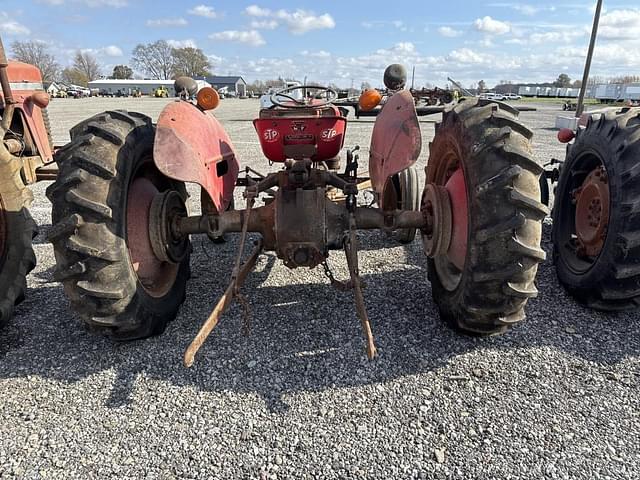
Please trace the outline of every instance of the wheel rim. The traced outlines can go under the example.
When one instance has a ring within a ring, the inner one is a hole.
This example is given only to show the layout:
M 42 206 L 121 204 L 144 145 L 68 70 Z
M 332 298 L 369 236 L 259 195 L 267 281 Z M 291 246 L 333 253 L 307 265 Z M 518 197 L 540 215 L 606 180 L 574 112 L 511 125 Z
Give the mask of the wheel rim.
M 466 263 L 468 240 L 468 201 L 466 183 L 464 173 L 458 152 L 452 146 L 443 159 L 432 159 L 433 162 L 437 162 L 430 182 L 447 190 L 450 205 L 451 215 L 451 239 L 446 254 L 433 256 L 433 260 L 436 272 L 443 287 L 449 291 L 455 290 L 461 282 L 463 273 Z M 436 224 L 433 228 L 440 228 Z
M 8 230 L 8 221 L 4 204 L 3 200 L 0 194 L 0 271 L 4 263 L 6 257 Z
M 603 250 L 607 234 L 610 212 L 610 192 L 607 172 L 601 159 L 595 152 L 586 152 L 574 162 L 567 181 L 565 198 L 559 224 L 559 234 L 557 244 L 564 260 L 568 267 L 576 274 L 584 274 L 595 264 L 600 254 Z
M 607 177 L 603 167 L 598 167 L 589 174 L 578 191 L 575 195 L 576 206 L 575 225 L 577 249 L 579 255 L 593 257 L 599 255 L 604 245 L 609 217 L 609 189 Z
M 141 167 L 133 176 L 129 186 L 126 211 L 127 223 L 127 245 L 129 250 L 130 260 L 134 271 L 140 283 L 149 295 L 156 298 L 162 297 L 168 293 L 175 282 L 178 273 L 179 265 L 161 260 L 155 255 L 152 246 L 149 231 L 150 208 L 155 196 L 162 191 L 162 183 L 153 170 Z

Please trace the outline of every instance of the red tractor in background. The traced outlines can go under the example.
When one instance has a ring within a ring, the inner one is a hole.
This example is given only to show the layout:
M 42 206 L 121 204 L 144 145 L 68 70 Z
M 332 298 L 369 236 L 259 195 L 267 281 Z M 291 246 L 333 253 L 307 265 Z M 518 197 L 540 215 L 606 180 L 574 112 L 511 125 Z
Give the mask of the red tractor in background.
M 147 116 L 127 111 L 108 111 L 82 122 L 71 130 L 71 142 L 56 155 L 61 173 L 46 193 L 52 202 L 53 225 L 49 235 L 57 261 L 56 278 L 62 282 L 71 305 L 89 327 L 119 340 L 131 340 L 161 333 L 183 304 L 190 271 L 190 234 L 203 233 L 214 239 L 231 232 L 240 233 L 239 250 L 227 289 L 184 356 L 187 367 L 232 300 L 245 301 L 239 290 L 262 251 L 273 251 L 290 269 L 323 267 L 333 286 L 354 291 L 357 312 L 363 326 L 370 359 L 376 352 L 358 268 L 358 230 L 375 229 L 399 233 L 399 240 L 410 241 L 419 230 L 426 256 L 433 294 L 442 318 L 455 328 L 480 335 L 500 333 L 524 319 L 525 302 L 537 294 L 534 282 L 538 264 L 546 257 L 540 247 L 542 220 L 549 211 L 540 203 L 539 176 L 543 170 L 531 157 L 531 132 L 517 120 L 518 112 L 506 104 L 470 98 L 447 110 L 431 144 L 424 190 L 420 196 L 414 164 L 421 153 L 421 135 L 413 97 L 405 87 L 406 70 L 394 64 L 385 71 L 385 84 L 390 92 L 374 125 L 368 161 L 360 161 L 356 148 L 346 152 L 344 165 L 339 161 L 348 119 L 334 103 L 336 92 L 329 88 L 294 87 L 272 95 L 272 107 L 261 109 L 254 123 L 263 153 L 279 169 L 263 176 L 248 168 L 240 176 L 240 165 L 230 138 L 211 111 L 217 104 L 217 93 L 208 87 L 199 91 L 196 104 L 181 99 L 166 106 L 155 126 Z M 326 262 L 330 252 L 344 250 L 351 278 L 347 281 L 335 280 Z M 188 215 L 185 182 L 201 185 L 204 209 L 201 215 Z M 359 205 L 359 190 L 370 185 L 377 199 L 377 205 Z M 234 188 L 244 187 L 245 208 L 233 210 Z M 244 256 L 249 231 L 260 234 L 250 255 Z M 295 95 L 294 89 L 305 89 L 303 96 Z M 368 176 L 358 173 L 368 164 Z
M 547 171 L 541 188 L 548 191 L 547 179 L 557 183 L 554 191 L 552 236 L 554 245 L 553 256 L 558 278 L 572 296 L 585 305 L 598 310 L 613 311 L 636 309 L 640 306 L 640 108 L 604 108 L 582 114 L 576 130 L 562 129 L 557 136 L 560 141 L 567 144 L 565 161 L 553 161 L 561 166 L 553 171 Z
M 0 98 L 0 302 L 0 326 L 4 325 L 12 315 L 14 305 L 23 300 L 26 287 L 26 275 L 34 268 L 36 260 L 32 247 L 32 239 L 37 232 L 37 228 L 29 213 L 28 208 L 32 200 L 32 194 L 27 185 L 41 179 L 52 178 L 54 174 L 43 172 L 40 168 L 53 162 L 53 148 L 46 110 L 50 98 L 43 89 L 41 74 L 35 66 L 17 62 L 8 62 L 0 39 L 0 82 L 2 90 Z

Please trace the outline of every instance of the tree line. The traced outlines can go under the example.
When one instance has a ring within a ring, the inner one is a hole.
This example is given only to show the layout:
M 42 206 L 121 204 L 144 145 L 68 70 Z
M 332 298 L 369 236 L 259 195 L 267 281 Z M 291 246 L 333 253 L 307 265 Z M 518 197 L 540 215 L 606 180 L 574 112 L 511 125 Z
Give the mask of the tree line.
M 117 79 L 130 79 L 134 77 L 134 68 L 148 78 L 165 80 L 183 76 L 210 76 L 212 67 L 208 58 L 201 49 L 193 47 L 173 47 L 163 39 L 152 43 L 138 45 L 133 49 L 131 57 L 131 65 L 116 65 L 108 78 Z M 45 43 L 37 41 L 16 41 L 11 44 L 12 59 L 34 65 L 41 71 L 44 83 L 59 81 L 82 86 L 87 86 L 88 82 L 98 79 L 103 75 L 103 68 L 100 64 L 95 54 L 88 50 L 78 50 L 75 54 L 71 65 L 63 68 L 49 51 L 48 47 Z

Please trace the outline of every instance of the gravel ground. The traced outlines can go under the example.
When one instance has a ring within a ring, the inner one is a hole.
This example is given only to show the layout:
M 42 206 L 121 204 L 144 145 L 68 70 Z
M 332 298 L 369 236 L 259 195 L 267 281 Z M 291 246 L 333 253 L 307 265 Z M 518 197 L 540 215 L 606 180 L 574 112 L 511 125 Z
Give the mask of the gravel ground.
M 53 252 L 44 235 L 50 226 L 50 206 L 44 194 L 47 181 L 35 186 L 34 215 L 42 230 L 34 243 L 39 265 L 29 278 L 28 299 L 17 309 L 14 320 L 0 335 L 0 478 L 281 478 L 640 479 L 640 359 L 640 321 L 637 313 L 603 314 L 581 308 L 559 286 L 550 260 L 540 266 L 538 278 L 539 297 L 528 303 L 528 320 L 507 335 L 485 339 L 465 338 L 445 328 L 438 319 L 419 242 L 400 248 L 377 232 L 362 235 L 361 267 L 367 286 L 365 293 L 380 357 L 368 362 L 351 294 L 331 290 L 320 271 L 289 271 L 271 255 L 264 255 L 245 287 L 253 311 L 250 337 L 242 336 L 242 309 L 234 305 L 203 347 L 193 370 L 182 367 L 182 353 L 226 286 L 237 242 L 233 239 L 219 247 L 196 235 L 188 297 L 179 315 L 161 338 L 119 345 L 85 332 L 69 308 L 59 284 L 52 282 Z M 105 109 L 128 108 L 156 116 L 166 101 L 149 99 L 54 100 L 50 108 L 56 143 L 66 141 L 68 127 L 80 120 Z M 250 120 L 257 111 L 256 100 L 224 100 L 218 112 L 238 149 L 242 163 L 267 171 Z M 563 148 L 554 141 L 553 119 L 559 107 L 546 105 L 521 117 L 535 132 L 536 157 L 540 163 L 563 156 Z M 373 120 L 350 122 L 346 144 L 367 146 Z M 425 147 L 418 166 L 424 166 L 435 119 L 422 119 Z M 348 276 L 343 255 L 337 253 L 329 260 L 339 278 Z M 544 227 L 544 249 L 550 254 L 549 221 Z

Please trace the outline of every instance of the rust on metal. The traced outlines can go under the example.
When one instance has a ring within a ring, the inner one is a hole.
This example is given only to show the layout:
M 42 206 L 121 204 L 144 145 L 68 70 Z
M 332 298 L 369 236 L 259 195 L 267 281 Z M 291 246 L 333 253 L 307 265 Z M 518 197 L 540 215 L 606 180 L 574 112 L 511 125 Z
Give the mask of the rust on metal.
M 2 90 L 5 105 L 10 105 L 14 103 L 14 99 L 10 85 L 8 71 L 8 66 L 9 64 L 7 59 L 5 49 L 0 37 L 0 86 Z
M 165 261 L 157 257 L 152 246 L 149 227 L 151 207 L 154 199 L 160 192 L 150 179 L 142 176 L 134 179 L 129 187 L 127 205 L 127 242 L 131 263 L 140 282 L 148 294 L 156 298 L 163 297 L 169 290 L 173 284 L 179 268 L 177 264 Z
M 351 214 L 349 235 L 345 241 L 344 248 L 350 275 L 350 284 L 353 288 L 354 292 L 357 313 L 362 325 L 364 335 L 366 344 L 368 360 L 372 360 L 377 354 L 370 323 L 364 302 L 358 264 L 358 246 L 356 234 L 356 226 L 355 217 Z
M 607 173 L 601 164 L 587 176 L 581 186 L 575 193 L 576 212 L 575 217 L 575 227 L 577 239 L 577 250 L 582 256 L 596 257 L 602 250 L 606 237 L 610 210 L 609 187 Z
M 403 90 L 390 97 L 378 115 L 373 129 L 370 147 L 369 168 L 372 183 L 375 191 L 382 194 L 387 178 L 413 165 L 418 159 L 422 146 L 422 139 L 417 115 L 413 98 L 408 90 Z
M 154 161 L 159 170 L 168 177 L 180 181 L 197 183 L 206 191 L 218 212 L 225 212 L 233 197 L 233 192 L 239 172 L 239 165 L 234 148 L 228 135 L 218 120 L 210 112 L 205 112 L 188 102 L 181 101 L 171 103 L 164 108 L 158 120 L 154 149 Z

